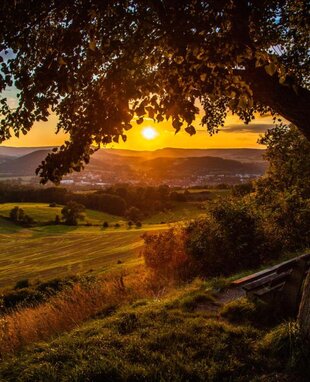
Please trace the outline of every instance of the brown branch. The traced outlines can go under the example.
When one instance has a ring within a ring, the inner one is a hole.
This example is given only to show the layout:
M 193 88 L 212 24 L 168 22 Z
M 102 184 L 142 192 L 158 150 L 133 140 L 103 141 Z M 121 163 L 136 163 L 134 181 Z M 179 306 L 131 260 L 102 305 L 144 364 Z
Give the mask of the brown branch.
M 243 70 L 239 70 L 238 73 L 251 87 L 253 91 L 253 97 L 262 104 L 268 106 L 280 115 L 297 126 L 308 140 L 310 141 L 310 91 L 296 84 L 292 80 L 292 84 L 280 84 L 278 74 L 276 73 L 272 76 L 266 73 L 264 67 L 260 67 Z

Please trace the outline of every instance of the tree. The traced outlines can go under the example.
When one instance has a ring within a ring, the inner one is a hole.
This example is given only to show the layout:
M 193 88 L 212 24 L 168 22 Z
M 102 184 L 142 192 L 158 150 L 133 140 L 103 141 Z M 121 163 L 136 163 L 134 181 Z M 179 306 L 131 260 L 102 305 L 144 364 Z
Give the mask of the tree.
M 15 206 L 10 212 L 9 216 L 11 221 L 18 223 L 16 222 L 20 222 L 23 219 L 24 215 L 24 210 L 20 208 L 17 206 Z
M 21 224 L 27 226 L 29 226 L 35 223 L 34 219 L 28 215 L 26 215 L 23 209 L 17 206 L 15 206 L 10 212 L 9 217 L 13 222 Z
M 255 201 L 259 209 L 263 210 L 267 223 L 274 232 L 274 235 L 278 235 L 280 241 L 286 250 L 295 250 L 304 248 L 310 245 L 310 233 L 309 229 L 310 213 L 310 142 L 293 126 L 278 126 L 268 131 L 260 140 L 261 143 L 267 146 L 265 156 L 269 163 L 269 167 L 265 175 L 256 181 L 255 188 Z
M 69 201 L 65 207 L 61 210 L 65 224 L 70 225 L 77 225 L 79 219 L 80 220 L 84 220 L 85 217 L 83 213 L 85 209 L 85 206 L 76 202 L 72 201 Z
M 256 184 L 258 196 L 272 198 L 274 193 L 296 190 L 304 199 L 310 198 L 310 143 L 298 130 L 294 125 L 289 126 L 281 125 L 267 131 L 265 135 L 258 142 L 266 146 L 265 159 L 268 159 L 269 166 L 265 176 L 259 179 Z
M 151 0 L 147 1 L 135 0 L 102 1 L 96 0 L 51 0 L 47 7 L 46 2 L 2 0 L 0 8 L 0 47 L 2 51 L 0 85 L 0 92 L 14 84 L 19 92 L 19 106 L 11 110 L 6 99 L 1 100 L 1 141 L 8 139 L 13 131 L 15 135 L 26 134 L 36 121 L 45 121 L 53 110 L 59 117 L 58 129 L 69 133 L 70 140 L 50 154 L 37 170 L 44 182 L 51 180 L 57 183 L 70 169 L 79 170 L 87 162 L 97 146 L 121 139 L 126 140 L 126 130 L 130 129 L 133 117 L 139 125 L 146 116 L 159 122 L 170 118 L 176 133 L 183 127 L 191 135 L 195 133 L 193 122 L 199 113 L 197 100 L 201 103 L 202 115 L 201 122 L 212 135 L 222 125 L 229 109 L 247 123 L 254 119 L 254 113 L 277 113 L 293 123 L 310 139 L 309 42 L 309 22 L 307 0 L 294 1 L 286 0 L 233 0 L 229 1 L 217 0 Z
M 288 248 L 290 242 L 294 244 L 295 249 L 299 247 L 309 247 L 310 243 L 310 233 L 309 229 L 310 213 L 310 142 L 293 126 L 280 126 L 268 131 L 260 141 L 262 144 L 267 145 L 266 153 L 265 155 L 269 162 L 269 167 L 265 176 L 260 179 L 256 182 L 256 198 L 258 203 L 262 206 L 269 216 L 269 220 L 275 222 L 278 230 L 282 231 L 282 236 L 281 240 Z M 310 273 L 308 273 L 304 285 L 301 303 L 299 308 L 298 321 L 303 335 L 310 339 Z
M 125 215 L 128 220 L 133 222 L 135 223 L 139 221 L 141 219 L 142 215 L 141 211 L 137 208 L 135 207 L 131 207 L 126 211 Z

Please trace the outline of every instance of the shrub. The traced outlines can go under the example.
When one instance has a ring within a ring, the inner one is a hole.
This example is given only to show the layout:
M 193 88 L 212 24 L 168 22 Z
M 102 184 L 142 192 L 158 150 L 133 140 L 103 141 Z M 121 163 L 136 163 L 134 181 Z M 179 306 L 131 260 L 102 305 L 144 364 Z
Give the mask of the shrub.
M 85 216 L 83 212 L 85 211 L 85 206 L 81 204 L 74 201 L 69 201 L 65 207 L 61 210 L 65 224 L 74 226 L 78 224 L 78 220 L 84 220 Z
M 22 279 L 18 281 L 17 281 L 14 287 L 15 290 L 20 289 L 27 288 L 31 285 L 30 284 L 28 279 Z
M 146 265 L 153 271 L 166 278 L 185 280 L 186 276 L 190 279 L 196 276 L 206 277 L 228 275 L 240 270 L 253 268 L 268 260 L 277 256 L 279 249 L 272 233 L 264 228 L 263 220 L 252 208 L 248 202 L 230 200 L 222 201 L 213 204 L 208 216 L 191 222 L 185 227 L 178 230 L 172 229 L 164 233 L 144 236 L 145 242 L 143 253 Z
M 259 216 L 252 210 L 250 205 L 244 201 L 222 200 L 213 205 L 207 218 L 205 218 L 191 222 L 186 229 L 186 241 L 185 245 L 187 253 L 199 264 L 200 273 L 205 276 L 212 276 L 227 275 L 239 270 L 256 267 L 264 261 L 277 255 L 277 249 L 275 244 L 272 239 L 266 235 Z
M 296 189 L 283 192 L 278 192 L 274 199 L 268 205 L 264 207 L 265 213 L 266 228 L 273 232 L 273 235 L 276 236 L 283 249 L 290 250 L 297 250 L 310 246 L 310 232 L 309 228 L 310 214 L 310 199 L 303 199 L 300 195 L 299 191 Z
M 150 269 L 152 275 L 159 279 L 167 281 L 169 280 L 176 281 L 189 279 L 193 275 L 196 273 L 194 264 L 191 264 L 191 259 L 187 256 L 184 244 L 184 240 L 182 235 L 182 231 L 175 228 L 172 228 L 167 231 L 154 234 L 143 234 L 142 237 L 145 243 L 142 252 L 146 266 Z
M 2 297 L 2 309 L 4 313 L 8 310 L 22 306 L 34 306 L 43 301 L 44 301 L 45 297 L 41 292 L 30 288 L 23 288 L 5 293 Z
M 30 226 L 35 223 L 34 219 L 31 217 L 25 214 L 23 209 L 17 206 L 16 206 L 10 211 L 9 218 L 9 219 L 15 223 L 25 226 Z
M 109 223 L 105 221 L 103 224 L 103 228 L 108 228 L 109 227 Z
M 58 205 L 54 202 L 51 202 L 49 205 L 49 207 L 55 207 Z
M 141 228 L 142 227 L 142 223 L 139 221 L 137 222 L 136 223 L 136 228 Z
M 125 217 L 130 221 L 133 221 L 135 223 L 141 219 L 142 215 L 142 213 L 138 208 L 134 207 L 130 207 L 125 213 Z

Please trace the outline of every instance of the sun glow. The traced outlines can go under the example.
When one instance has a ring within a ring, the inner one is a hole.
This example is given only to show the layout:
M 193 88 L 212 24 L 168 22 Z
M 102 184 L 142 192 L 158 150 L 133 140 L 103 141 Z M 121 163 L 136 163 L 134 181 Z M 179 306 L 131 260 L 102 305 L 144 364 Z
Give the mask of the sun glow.
M 145 139 L 150 140 L 155 139 L 158 134 L 158 133 L 154 128 L 149 126 L 150 127 L 146 127 L 142 130 L 142 134 Z

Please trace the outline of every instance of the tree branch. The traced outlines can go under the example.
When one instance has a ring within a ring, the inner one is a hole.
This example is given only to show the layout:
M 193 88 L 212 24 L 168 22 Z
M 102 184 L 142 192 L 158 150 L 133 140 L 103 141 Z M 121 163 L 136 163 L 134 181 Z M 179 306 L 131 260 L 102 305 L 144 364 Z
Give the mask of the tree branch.
M 266 73 L 264 67 L 260 67 L 237 71 L 238 73 L 246 82 L 250 84 L 253 94 L 254 99 L 265 105 L 269 106 L 286 119 L 297 126 L 302 132 L 306 138 L 310 141 L 310 91 L 298 85 L 280 84 L 278 75 L 276 73 L 272 76 Z

